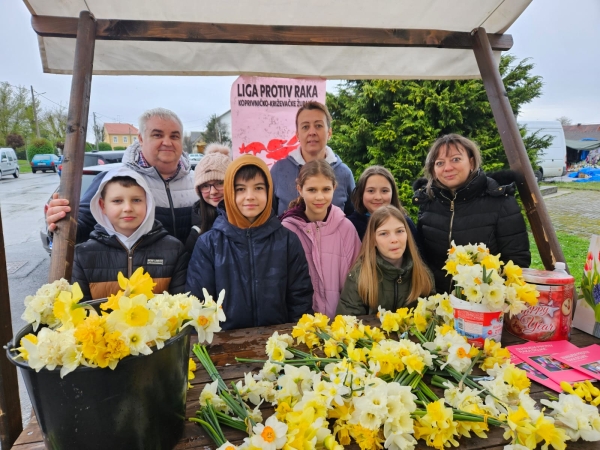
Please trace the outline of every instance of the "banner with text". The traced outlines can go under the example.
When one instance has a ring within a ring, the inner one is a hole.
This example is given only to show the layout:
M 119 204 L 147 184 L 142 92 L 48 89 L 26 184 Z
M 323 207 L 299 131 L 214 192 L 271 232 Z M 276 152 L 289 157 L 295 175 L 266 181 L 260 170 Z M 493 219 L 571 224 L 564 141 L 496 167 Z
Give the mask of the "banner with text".
M 326 81 L 319 79 L 295 79 L 240 76 L 233 84 L 231 92 L 232 144 L 233 158 L 248 153 L 259 157 L 265 161 L 270 168 L 276 161 L 284 158 L 300 145 L 295 135 L 296 130 L 295 121 L 296 112 L 305 102 L 312 101 L 325 102 Z

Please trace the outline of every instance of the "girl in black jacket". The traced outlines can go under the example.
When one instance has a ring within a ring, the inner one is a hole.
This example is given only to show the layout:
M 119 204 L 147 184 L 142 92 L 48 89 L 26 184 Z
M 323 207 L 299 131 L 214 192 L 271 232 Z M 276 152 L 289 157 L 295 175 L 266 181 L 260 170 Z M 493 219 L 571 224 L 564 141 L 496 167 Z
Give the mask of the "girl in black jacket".
M 425 164 L 426 180 L 418 180 L 414 186 L 415 190 L 414 203 L 420 207 L 417 227 L 423 242 L 425 251 L 423 255 L 435 276 L 436 292 L 450 292 L 450 277 L 446 277 L 443 269 L 452 240 L 458 245 L 485 243 L 492 254 L 500 253 L 502 262 L 511 261 L 522 267 L 528 267 L 531 261 L 529 242 L 524 219 L 514 195 L 516 189 L 514 173 L 508 171 L 486 176 L 481 167 L 481 155 L 475 143 L 457 134 L 449 134 L 436 140 L 429 151 Z
M 196 166 L 194 173 L 194 187 L 200 199 L 192 206 L 192 228 L 185 244 L 186 251 L 191 255 L 193 251 L 198 237 L 211 229 L 217 216 L 217 206 L 223 198 L 225 172 L 231 160 L 230 152 L 228 147 L 224 145 L 216 143 L 211 143 L 206 147 L 205 155 Z

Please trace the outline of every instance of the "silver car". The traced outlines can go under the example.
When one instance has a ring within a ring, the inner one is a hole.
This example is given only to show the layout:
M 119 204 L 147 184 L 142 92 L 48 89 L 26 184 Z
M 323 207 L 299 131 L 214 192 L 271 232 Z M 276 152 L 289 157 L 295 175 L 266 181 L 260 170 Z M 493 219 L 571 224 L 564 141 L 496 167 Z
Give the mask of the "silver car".
M 122 163 L 115 163 L 111 164 L 106 164 L 84 167 L 83 171 L 81 188 L 80 193 L 80 198 L 83 196 L 91 184 L 96 175 L 102 172 L 105 172 L 122 165 Z M 52 249 L 52 240 L 48 235 L 47 223 L 40 232 L 40 235 L 44 249 L 50 254 Z M 48 207 L 48 202 L 44 207 L 44 216 L 45 218 Z M 52 197 L 50 197 L 49 202 Z M 54 192 L 58 191 L 58 189 Z

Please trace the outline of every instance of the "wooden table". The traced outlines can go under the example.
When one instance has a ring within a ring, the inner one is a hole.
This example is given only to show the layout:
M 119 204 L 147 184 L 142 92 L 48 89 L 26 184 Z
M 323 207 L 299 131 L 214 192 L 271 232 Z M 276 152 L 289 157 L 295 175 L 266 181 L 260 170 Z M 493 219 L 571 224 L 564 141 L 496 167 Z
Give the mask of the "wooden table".
M 267 339 L 275 331 L 290 333 L 291 324 L 268 327 L 246 329 L 217 333 L 209 349 L 213 361 L 227 384 L 232 380 L 239 380 L 247 371 L 258 371 L 262 365 L 257 363 L 251 364 L 236 363 L 235 357 L 265 359 L 265 344 Z M 213 449 L 217 447 L 200 426 L 186 421 L 183 437 L 174 450 L 195 449 Z M 459 439 L 461 449 L 474 450 L 502 450 L 506 442 L 502 437 L 503 429 L 491 426 L 487 439 L 481 439 L 476 436 L 470 439 L 464 438 Z M 32 419 L 13 446 L 13 450 L 40 450 L 45 448 L 41 431 L 36 419 Z M 199 405 L 198 400 L 204 385 L 212 380 L 196 360 L 198 368 L 192 389 L 188 391 L 186 410 L 186 417 L 194 417 Z M 573 328 L 571 342 L 581 348 L 594 343 L 600 343 L 599 339 Z M 580 442 L 568 443 L 568 450 L 596 450 L 600 448 L 600 442 Z M 535 399 L 545 398 L 542 392 L 550 390 L 532 381 L 531 396 Z M 243 439 L 244 434 L 238 431 L 225 428 L 226 437 L 237 444 Z M 505 331 L 502 340 L 504 346 L 525 342 Z M 379 325 L 379 321 L 372 316 L 362 318 L 365 324 Z M 421 450 L 430 449 L 420 440 L 417 448 Z M 266 419 L 270 414 L 271 408 L 266 408 L 262 415 Z M 354 445 L 348 448 L 359 449 Z

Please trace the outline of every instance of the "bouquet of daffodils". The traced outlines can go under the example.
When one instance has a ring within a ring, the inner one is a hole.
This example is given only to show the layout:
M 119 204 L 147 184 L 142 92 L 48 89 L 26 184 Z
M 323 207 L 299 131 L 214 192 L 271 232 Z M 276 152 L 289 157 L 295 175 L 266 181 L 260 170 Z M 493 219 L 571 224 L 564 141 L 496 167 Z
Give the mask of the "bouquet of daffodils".
M 484 305 L 491 311 L 502 311 L 512 316 L 518 314 L 529 307 L 537 305 L 539 293 L 534 286 L 525 282 L 522 275 L 522 269 L 511 261 L 505 264 L 500 259 L 500 254 L 493 256 L 484 244 L 457 246 L 453 241 L 444 268 L 452 278 L 454 289 L 452 293 L 459 299 Z
M 212 342 L 213 333 L 221 330 L 219 323 L 226 320 L 222 307 L 224 290 L 216 301 L 204 290 L 205 297 L 203 302 L 194 296 L 186 294 L 170 295 L 165 292 L 159 295 L 152 294 L 155 284 L 149 275 L 140 268 L 128 279 L 119 273 L 118 281 L 121 290 L 99 306 L 103 310 L 100 315 L 92 306 L 78 302 L 84 297 L 78 283 L 71 285 L 63 279 L 42 286 L 34 296 L 28 296 L 25 300 L 26 308 L 22 318 L 33 325 L 34 334 L 28 334 L 21 339 L 17 357 L 27 361 L 30 367 L 38 371 L 45 367 L 51 371 L 60 365 L 61 378 L 81 365 L 114 369 L 120 360 L 129 355 L 150 354 L 153 346 L 160 350 L 166 341 L 188 326 L 195 327 L 200 342 Z
M 525 371 L 511 363 L 509 351 L 489 339 L 481 350 L 473 347 L 450 326 L 452 319 L 449 314 L 436 314 L 446 308 L 447 296 L 439 295 L 421 299 L 413 309 L 403 308 L 396 311 L 379 310 L 380 328 L 368 326 L 354 316 L 337 316 L 333 321 L 321 314 L 303 316 L 289 335 L 276 332 L 267 340 L 265 350 L 268 360 L 262 361 L 237 358 L 238 362 L 263 362 L 262 369 L 256 373 L 246 373 L 241 381 L 228 387 L 213 364 L 204 346 L 195 346 L 194 351 L 214 382 L 205 385 L 200 397 L 200 409 L 191 420 L 203 426 L 221 450 L 295 449 L 304 448 L 340 450 L 354 442 L 362 449 L 414 450 L 419 440 L 438 450 L 459 446 L 461 437 L 471 438 L 472 433 L 483 439 L 494 426 L 502 428 L 508 444 L 504 449 L 521 450 L 547 449 L 565 450 L 567 441 L 600 441 L 600 415 L 595 407 L 585 404 L 579 396 L 562 394 L 540 408 L 529 394 L 530 382 Z M 221 425 L 236 429 L 247 435 L 239 446 L 226 440 Z M 273 405 L 275 413 L 263 419 L 264 403 Z M 471 371 L 477 365 L 487 376 L 472 376 Z M 406 339 L 407 331 L 417 337 L 418 343 Z M 426 317 L 427 323 L 423 332 L 419 331 L 422 317 Z M 569 409 L 576 413 L 576 417 L 567 417 Z M 401 333 L 397 339 L 392 339 L 393 333 Z

